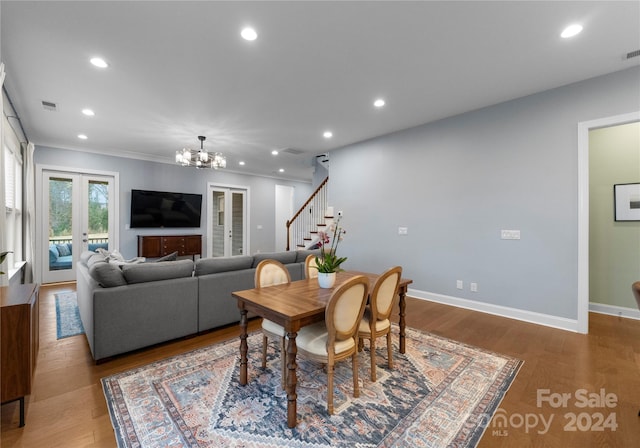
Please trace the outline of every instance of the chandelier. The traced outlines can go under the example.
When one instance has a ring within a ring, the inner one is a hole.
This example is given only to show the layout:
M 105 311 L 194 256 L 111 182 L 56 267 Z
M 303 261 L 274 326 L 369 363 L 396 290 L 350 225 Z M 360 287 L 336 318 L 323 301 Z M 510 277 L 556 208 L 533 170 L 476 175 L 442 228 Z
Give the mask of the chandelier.
M 203 149 L 203 143 L 207 138 L 204 136 L 198 136 L 200 143 L 200 150 L 193 150 L 189 148 L 184 148 L 181 150 L 176 151 L 176 155 L 175 157 L 176 163 L 182 166 L 193 166 L 197 168 L 208 168 L 217 169 L 226 167 L 226 159 L 221 153 L 217 152 L 211 154 Z

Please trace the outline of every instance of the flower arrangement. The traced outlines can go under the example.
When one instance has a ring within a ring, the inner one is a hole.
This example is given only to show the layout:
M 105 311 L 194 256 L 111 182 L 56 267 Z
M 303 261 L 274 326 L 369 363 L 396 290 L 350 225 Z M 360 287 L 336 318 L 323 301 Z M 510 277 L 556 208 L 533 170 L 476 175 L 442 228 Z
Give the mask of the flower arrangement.
M 327 233 L 322 231 L 318 232 L 321 251 L 321 257 L 316 257 L 316 267 L 320 273 L 332 273 L 342 271 L 340 265 L 347 260 L 347 257 L 338 257 L 336 253 L 339 243 L 343 238 L 346 233 L 345 229 L 339 225 L 340 217 L 330 226 L 329 231 L 332 235 L 332 237 Z

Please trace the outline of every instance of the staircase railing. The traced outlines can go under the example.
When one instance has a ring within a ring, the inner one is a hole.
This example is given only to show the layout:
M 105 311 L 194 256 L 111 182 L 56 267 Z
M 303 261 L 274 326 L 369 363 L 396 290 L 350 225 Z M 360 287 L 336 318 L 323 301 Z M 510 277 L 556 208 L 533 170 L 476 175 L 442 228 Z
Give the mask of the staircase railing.
M 286 224 L 287 230 L 287 242 L 286 251 L 291 250 L 291 242 L 293 242 L 297 248 L 306 248 L 305 240 L 310 244 L 317 233 L 318 226 L 323 226 L 325 221 L 325 215 L 328 205 L 328 177 L 326 177 L 308 199 L 302 206 Z

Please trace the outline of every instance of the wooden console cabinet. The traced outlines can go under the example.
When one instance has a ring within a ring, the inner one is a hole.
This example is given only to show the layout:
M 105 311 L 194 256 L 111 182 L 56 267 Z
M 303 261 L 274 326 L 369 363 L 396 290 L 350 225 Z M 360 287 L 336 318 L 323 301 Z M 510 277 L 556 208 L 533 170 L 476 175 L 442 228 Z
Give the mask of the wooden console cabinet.
M 177 251 L 179 256 L 183 256 L 187 255 L 191 256 L 195 259 L 195 255 L 201 255 L 202 251 L 202 235 L 161 235 L 159 236 L 138 236 L 138 257 L 144 257 L 155 258 L 165 256 Z
M 31 393 L 32 379 L 36 364 L 39 342 L 39 315 L 38 284 L 21 284 L 19 285 L 1 287 L 0 292 L 1 345 L 0 382 L 0 400 L 2 404 L 13 401 L 20 400 L 20 426 L 24 426 L 24 398 Z

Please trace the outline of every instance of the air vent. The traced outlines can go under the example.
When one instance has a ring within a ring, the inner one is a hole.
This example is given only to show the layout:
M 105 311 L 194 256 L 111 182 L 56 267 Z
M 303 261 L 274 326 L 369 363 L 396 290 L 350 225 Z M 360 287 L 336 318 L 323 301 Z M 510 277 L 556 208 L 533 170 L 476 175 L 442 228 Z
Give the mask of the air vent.
M 48 101 L 44 101 L 44 100 L 41 102 L 44 109 L 49 111 L 53 111 L 53 112 L 57 111 L 57 107 L 56 103 Z
M 305 153 L 302 150 L 294 148 L 287 148 L 283 149 L 279 152 L 286 153 L 287 153 L 295 155 L 299 155 Z
M 626 54 L 626 58 L 627 60 L 632 58 L 640 56 L 640 50 L 635 50 L 637 51 L 633 51 Z

